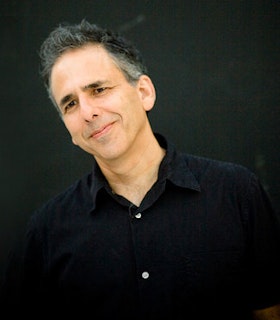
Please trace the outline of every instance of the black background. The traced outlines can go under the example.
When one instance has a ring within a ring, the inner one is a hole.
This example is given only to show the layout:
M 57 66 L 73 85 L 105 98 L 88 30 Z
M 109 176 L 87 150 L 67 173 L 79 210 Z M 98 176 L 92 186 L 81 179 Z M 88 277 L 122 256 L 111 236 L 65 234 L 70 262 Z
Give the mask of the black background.
M 277 210 L 280 206 L 279 130 L 279 52 L 279 1 L 247 1 L 235 0 L 229 1 L 201 0 L 134 1 L 130 0 L 52 1 L 0 1 L 1 77 L 0 160 L 1 201 L 0 222 L 0 272 L 5 263 L 10 248 L 21 234 L 32 211 L 90 169 L 92 158 L 72 144 L 68 133 L 48 98 L 38 73 L 39 66 L 38 51 L 41 43 L 52 29 L 62 22 L 79 22 L 84 18 L 92 22 L 121 31 L 138 46 L 144 56 L 157 91 L 157 102 L 150 115 L 153 128 L 169 137 L 181 150 L 199 155 L 240 163 L 257 173 L 268 191 Z

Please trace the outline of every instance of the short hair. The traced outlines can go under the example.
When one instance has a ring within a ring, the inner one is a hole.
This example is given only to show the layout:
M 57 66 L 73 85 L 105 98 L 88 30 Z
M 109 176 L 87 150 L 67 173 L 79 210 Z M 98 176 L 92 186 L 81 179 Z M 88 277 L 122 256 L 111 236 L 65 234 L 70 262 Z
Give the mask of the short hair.
M 148 73 L 146 65 L 145 65 L 141 54 L 137 48 L 122 35 L 105 28 L 103 28 L 95 24 L 92 24 L 84 19 L 78 24 L 69 24 L 67 23 L 61 24 L 52 31 L 42 44 L 39 51 L 40 63 L 40 74 L 42 77 L 50 97 L 54 104 L 56 105 L 53 99 L 50 87 L 50 78 L 53 67 L 59 57 L 65 52 L 71 49 L 83 47 L 88 44 L 100 44 L 109 54 L 123 73 L 128 81 L 133 84 L 138 80 L 141 75 Z

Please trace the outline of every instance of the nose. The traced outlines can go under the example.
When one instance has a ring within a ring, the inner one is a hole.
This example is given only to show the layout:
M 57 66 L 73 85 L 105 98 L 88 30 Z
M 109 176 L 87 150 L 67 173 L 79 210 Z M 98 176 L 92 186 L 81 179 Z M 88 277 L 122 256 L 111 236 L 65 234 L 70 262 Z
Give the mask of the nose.
M 80 96 L 79 99 L 80 112 L 81 116 L 86 122 L 90 122 L 91 121 L 99 115 L 99 108 L 97 107 L 95 102 L 93 101 L 92 97 L 84 96 Z

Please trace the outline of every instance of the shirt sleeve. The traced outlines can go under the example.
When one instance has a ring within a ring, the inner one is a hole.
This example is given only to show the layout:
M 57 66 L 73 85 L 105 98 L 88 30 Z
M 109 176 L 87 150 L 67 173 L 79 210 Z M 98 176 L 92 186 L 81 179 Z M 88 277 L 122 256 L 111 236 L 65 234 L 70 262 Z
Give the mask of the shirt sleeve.
M 1 287 L 1 300 L 6 308 L 17 310 L 16 308 L 20 308 L 28 306 L 28 301 L 34 301 L 34 298 L 40 297 L 39 293 L 41 283 L 40 279 L 42 279 L 43 267 L 42 248 L 40 238 L 36 229 L 33 225 L 34 219 L 30 219 L 27 225 L 27 231 L 18 240 L 16 244 L 12 249 L 7 263 Z
M 273 206 L 269 195 L 264 189 L 256 175 L 252 175 L 250 182 L 246 199 L 246 203 L 249 221 L 248 228 L 249 240 L 249 256 L 252 258 L 250 264 L 250 273 L 248 277 L 250 284 L 250 292 L 252 307 L 254 309 L 262 309 L 276 304 L 280 302 L 280 219 L 279 215 Z

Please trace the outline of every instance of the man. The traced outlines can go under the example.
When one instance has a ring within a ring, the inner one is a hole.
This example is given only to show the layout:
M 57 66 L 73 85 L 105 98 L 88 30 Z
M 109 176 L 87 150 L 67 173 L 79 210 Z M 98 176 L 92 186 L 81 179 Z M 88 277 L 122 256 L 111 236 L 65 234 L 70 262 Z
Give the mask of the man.
M 190 319 L 280 319 L 279 261 L 280 243 L 279 221 L 257 177 L 245 167 L 180 153 L 161 135 L 153 133 L 147 114 L 153 108 L 156 98 L 155 89 L 138 51 L 122 37 L 83 20 L 80 25 L 61 25 L 52 32 L 41 47 L 42 73 L 48 92 L 75 144 L 94 157 L 92 171 L 72 185 L 33 214 L 27 229 L 21 261 L 16 262 L 21 278 L 16 277 L 13 267 L 8 268 L 3 288 L 5 305 L 22 307 L 32 317 L 35 306 L 40 314 L 59 312 L 65 315 L 89 316 L 93 319 Z

